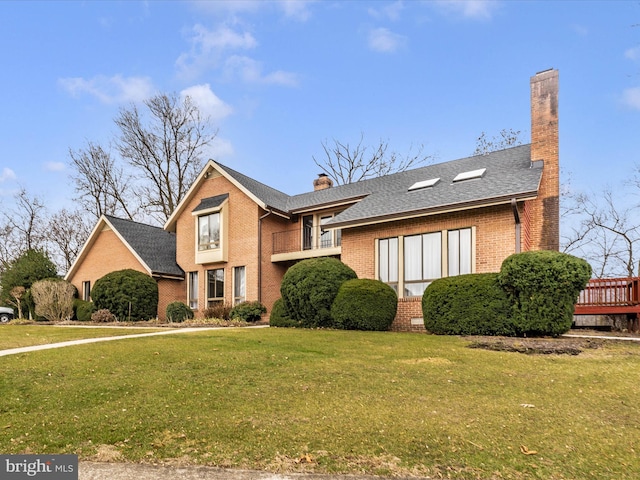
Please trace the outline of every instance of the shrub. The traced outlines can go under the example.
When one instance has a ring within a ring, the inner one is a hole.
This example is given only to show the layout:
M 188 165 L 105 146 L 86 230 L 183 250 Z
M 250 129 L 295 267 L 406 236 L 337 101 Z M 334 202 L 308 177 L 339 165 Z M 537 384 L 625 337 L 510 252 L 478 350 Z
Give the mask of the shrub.
M 278 298 L 274 303 L 270 314 L 269 323 L 271 327 L 298 327 L 300 323 L 290 318 L 287 312 L 282 298 Z
M 144 273 L 130 269 L 110 273 L 97 280 L 91 292 L 91 297 L 97 309 L 107 309 L 121 320 L 148 320 L 157 316 L 158 296 L 158 287 L 156 281 Z
M 591 267 L 585 260 L 563 253 L 551 251 L 532 251 L 512 255 L 503 262 L 498 279 L 511 300 L 514 320 L 519 333 L 523 335 L 559 335 L 569 330 L 572 324 L 574 308 L 580 292 L 586 285 L 591 275 Z
M 91 315 L 96 311 L 96 307 L 92 302 L 79 299 L 75 299 L 73 303 L 74 310 L 75 314 L 75 318 L 79 321 L 91 321 Z
M 304 260 L 290 267 L 284 276 L 281 285 L 281 294 L 286 310 L 291 318 L 303 327 L 311 328 L 332 326 L 331 307 L 341 285 L 346 281 L 358 277 L 352 269 L 335 258 L 322 257 Z
M 483 274 L 472 274 L 443 278 L 436 280 L 427 287 L 422 298 L 422 308 L 425 327 L 429 332 L 437 334 L 460 335 L 497 335 L 512 336 L 517 334 L 517 330 L 513 322 L 511 304 L 509 299 L 499 282 L 497 273 L 487 273 Z
M 167 305 L 166 310 L 166 316 L 169 322 L 175 322 L 180 323 L 185 321 L 194 317 L 194 313 L 189 306 L 182 302 L 177 301 L 171 303 Z
M 216 302 L 215 304 L 207 308 L 203 311 L 203 315 L 205 319 L 211 318 L 215 318 L 223 320 L 230 320 L 230 313 L 233 307 L 231 305 L 220 302 Z
M 100 309 L 91 314 L 91 321 L 98 323 L 109 323 L 116 322 L 117 320 L 116 316 L 111 313 L 108 309 Z
M 58 321 L 69 320 L 73 314 L 73 298 L 76 291 L 74 286 L 65 280 L 59 279 L 45 279 L 33 283 L 31 287 L 31 292 L 35 305 L 35 311 L 36 315 L 41 316 L 50 321 Z
M 378 280 L 364 279 L 352 279 L 342 283 L 331 308 L 332 319 L 336 328 L 352 330 L 362 330 L 385 331 L 389 329 L 395 317 L 397 309 L 397 294 L 390 286 Z
M 229 316 L 231 320 L 242 320 L 248 322 L 256 322 L 261 320 L 262 315 L 266 313 L 267 309 L 263 304 L 258 301 L 246 301 L 238 304 L 231 309 Z

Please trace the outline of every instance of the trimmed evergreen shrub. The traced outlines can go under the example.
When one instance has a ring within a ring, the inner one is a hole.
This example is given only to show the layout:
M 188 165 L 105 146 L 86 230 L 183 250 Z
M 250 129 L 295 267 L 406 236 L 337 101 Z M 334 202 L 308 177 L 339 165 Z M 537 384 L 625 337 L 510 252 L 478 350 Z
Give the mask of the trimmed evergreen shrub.
M 304 260 L 290 267 L 284 275 L 280 290 L 286 310 L 291 318 L 303 327 L 309 328 L 332 327 L 331 307 L 341 285 L 346 281 L 357 277 L 356 273 L 349 267 L 337 259 L 328 257 L 321 257 Z
M 436 280 L 427 287 L 422 298 L 422 308 L 425 327 L 429 332 L 437 334 L 460 335 L 494 335 L 513 336 L 518 333 L 512 318 L 512 311 L 510 299 L 499 283 L 497 273 L 486 273 L 484 274 L 472 274 L 449 277 Z
M 132 269 L 127 269 L 110 273 L 97 280 L 91 291 L 91 297 L 97 309 L 107 309 L 121 321 L 136 321 L 156 318 L 158 305 L 158 287 L 156 281 L 146 274 Z
M 179 323 L 183 322 L 188 319 L 192 319 L 194 316 L 194 314 L 190 307 L 182 302 L 176 301 L 167 305 L 165 313 L 167 318 L 169 322 L 174 322 Z
M 258 301 L 246 301 L 240 303 L 233 307 L 229 315 L 231 320 L 242 320 L 248 322 L 256 322 L 260 320 L 262 315 L 266 313 L 267 309 L 263 304 Z
M 290 318 L 287 312 L 282 298 L 280 298 L 275 301 L 270 314 L 269 322 L 271 327 L 298 327 L 300 323 Z
M 96 310 L 95 306 L 92 302 L 79 299 L 75 299 L 73 305 L 74 309 L 75 317 L 78 321 L 91 321 L 91 316 Z
M 397 309 L 397 294 L 390 286 L 378 280 L 366 279 L 352 279 L 346 281 L 341 285 L 331 308 L 332 319 L 336 328 L 351 330 L 362 330 L 385 331 L 389 329 L 395 317 Z
M 532 251 L 512 255 L 503 261 L 499 278 L 499 282 L 507 293 L 512 303 L 514 321 L 520 334 L 525 335 L 548 335 L 557 336 L 569 330 L 572 324 L 574 308 L 580 292 L 586 285 L 592 273 L 591 266 L 584 260 L 571 255 L 553 251 Z

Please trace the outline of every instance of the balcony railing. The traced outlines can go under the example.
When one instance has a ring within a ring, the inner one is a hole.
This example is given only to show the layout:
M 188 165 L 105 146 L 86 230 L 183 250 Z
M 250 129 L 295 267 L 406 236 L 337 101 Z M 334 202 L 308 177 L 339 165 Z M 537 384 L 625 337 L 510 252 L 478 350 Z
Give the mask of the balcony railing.
M 324 230 L 320 227 L 305 227 L 301 230 L 294 230 L 272 233 L 272 254 L 276 254 L 298 252 L 308 250 L 314 250 L 338 247 L 341 245 L 341 230 L 332 231 L 328 230 Z
M 580 294 L 575 309 L 576 314 L 588 315 L 626 313 L 640 313 L 640 277 L 630 277 L 628 278 L 591 279 L 585 288 Z

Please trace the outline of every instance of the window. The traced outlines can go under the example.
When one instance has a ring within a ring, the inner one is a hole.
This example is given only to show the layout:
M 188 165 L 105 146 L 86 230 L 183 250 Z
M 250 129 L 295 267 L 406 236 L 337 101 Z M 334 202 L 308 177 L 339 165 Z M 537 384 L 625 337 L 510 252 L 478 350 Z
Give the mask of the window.
M 207 270 L 207 303 L 208 307 L 212 306 L 216 303 L 224 301 L 224 269 Z
M 199 231 L 198 248 L 200 251 L 220 248 L 220 213 L 216 212 L 208 215 L 198 217 L 198 233 Z
M 391 238 L 379 240 L 378 262 L 379 266 L 379 280 L 391 286 L 397 293 L 398 289 L 398 238 Z
M 189 272 L 188 277 L 188 297 L 189 307 L 193 310 L 198 310 L 198 271 L 195 272 Z
M 328 216 L 324 216 L 320 217 L 321 232 L 320 235 L 320 248 L 328 248 L 333 247 L 333 231 L 329 230 L 322 230 L 322 226 L 333 218 L 333 214 Z
M 471 228 L 455 230 L 448 231 L 448 275 L 452 276 L 472 273 L 472 261 Z
M 91 286 L 91 282 L 89 281 L 83 281 L 82 284 L 82 299 L 85 301 L 89 301 L 91 300 L 90 296 Z
M 234 267 L 234 304 L 240 303 L 246 300 L 246 268 L 243 266 L 239 267 Z
M 303 249 L 308 250 L 313 248 L 313 215 L 307 215 L 303 217 L 302 221 L 303 229 Z
M 418 296 L 422 295 L 426 287 L 434 280 L 442 277 L 442 236 L 441 232 L 437 232 L 420 235 L 416 235 L 404 237 L 404 296 Z

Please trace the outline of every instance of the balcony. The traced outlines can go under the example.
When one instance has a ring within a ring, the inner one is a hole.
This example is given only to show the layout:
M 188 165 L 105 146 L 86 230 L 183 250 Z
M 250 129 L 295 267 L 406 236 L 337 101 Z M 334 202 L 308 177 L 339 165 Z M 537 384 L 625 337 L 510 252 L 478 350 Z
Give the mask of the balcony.
M 295 260 L 324 256 L 336 256 L 341 254 L 341 231 L 337 230 L 333 231 L 325 230 L 318 226 L 314 227 L 306 226 L 303 229 L 278 232 L 272 233 L 272 254 L 271 258 L 272 262 Z

